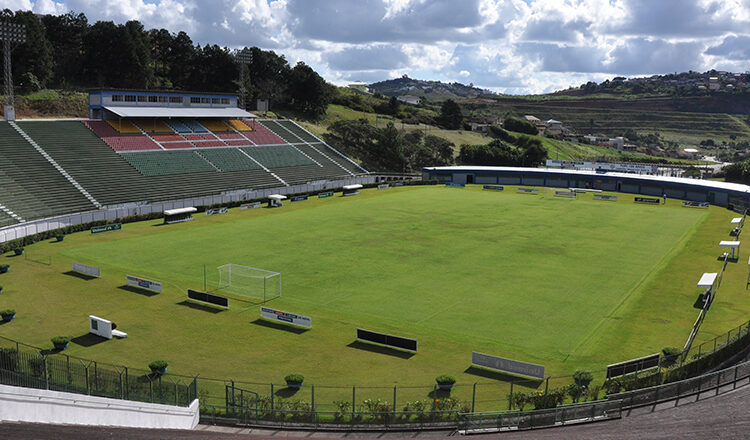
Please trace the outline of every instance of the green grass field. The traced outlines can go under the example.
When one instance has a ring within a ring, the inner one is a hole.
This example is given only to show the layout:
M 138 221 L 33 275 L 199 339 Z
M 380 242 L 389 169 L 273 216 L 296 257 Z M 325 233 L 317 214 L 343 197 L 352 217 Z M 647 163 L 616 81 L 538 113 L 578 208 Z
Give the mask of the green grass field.
M 728 235 L 731 212 L 715 207 L 705 210 L 682 208 L 676 200 L 657 206 L 633 204 L 631 195 L 621 194 L 618 202 L 597 201 L 588 193 L 574 200 L 553 197 L 553 189 L 544 189 L 542 196 L 516 194 L 510 186 L 502 193 L 482 191 L 480 186 L 461 189 L 440 186 L 366 190 L 358 197 L 319 199 L 287 204 L 281 209 L 230 210 L 229 214 L 207 217 L 200 213 L 193 222 L 162 226 L 158 220 L 124 225 L 122 230 L 99 234 L 77 233 L 60 243 L 44 242 L 27 247 L 25 257 L 0 256 L 13 267 L 0 280 L 3 290 L 0 307 L 17 309 L 17 320 L 0 327 L 0 335 L 42 347 L 50 347 L 49 338 L 57 335 L 82 336 L 88 332 L 86 316 L 92 314 L 114 320 L 130 337 L 87 346 L 71 344 L 66 354 L 140 368 L 157 359 L 169 360 L 171 373 L 276 384 L 290 371 L 305 374 L 306 383 L 335 386 L 430 386 L 437 374 L 455 374 L 460 385 L 489 381 L 468 371 L 472 350 L 546 365 L 548 375 L 563 376 L 582 368 L 601 372 L 607 364 L 656 352 L 666 345 L 683 346 L 698 311 L 691 307 L 699 291 L 694 287 L 702 272 L 719 271 L 717 242 Z M 259 322 L 259 302 L 231 300 L 229 311 L 212 312 L 185 303 L 185 288 L 203 289 L 203 266 L 214 281 L 217 267 L 230 262 L 283 273 L 283 295 L 269 306 L 313 317 L 313 330 L 293 332 Z M 750 304 L 744 285 L 745 265 L 729 266 L 723 286 L 697 340 L 707 340 L 747 320 Z M 357 326 L 419 339 L 419 352 L 412 356 L 354 344 Z M 158 280 L 166 285 L 162 294 L 145 296 L 123 288 L 126 273 Z M 84 280 L 67 273 L 73 260 L 102 267 L 101 279 Z

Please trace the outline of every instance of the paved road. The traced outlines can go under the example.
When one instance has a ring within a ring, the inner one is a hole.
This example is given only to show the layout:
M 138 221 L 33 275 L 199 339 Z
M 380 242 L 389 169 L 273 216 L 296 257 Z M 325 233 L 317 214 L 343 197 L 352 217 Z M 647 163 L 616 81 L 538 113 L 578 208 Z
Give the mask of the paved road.
M 734 391 L 695 402 L 683 400 L 676 408 L 673 403 L 657 408 L 642 408 L 619 420 L 532 431 L 510 432 L 471 436 L 475 440 L 533 440 L 569 439 L 584 440 L 588 439 L 607 440 L 651 440 L 670 439 L 693 440 L 716 439 L 729 440 L 750 438 L 750 386 L 745 386 Z M 293 438 L 338 439 L 345 438 L 404 438 L 437 439 L 452 435 L 448 432 L 360 433 L 306 432 L 255 430 L 201 425 L 193 431 L 98 428 L 71 426 L 13 423 L 0 423 L 0 438 L 47 440 L 83 440 L 116 439 L 149 440 L 187 440 L 196 439 L 219 440 L 260 440 L 284 437 Z

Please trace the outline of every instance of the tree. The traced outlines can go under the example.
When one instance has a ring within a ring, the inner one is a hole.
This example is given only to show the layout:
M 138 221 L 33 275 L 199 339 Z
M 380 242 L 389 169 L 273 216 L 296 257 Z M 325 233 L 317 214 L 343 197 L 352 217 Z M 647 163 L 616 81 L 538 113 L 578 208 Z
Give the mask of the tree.
M 439 118 L 439 124 L 446 129 L 456 130 L 461 128 L 463 121 L 463 115 L 460 106 L 454 101 L 449 99 L 444 102 L 441 107 L 441 112 Z
M 402 172 L 406 171 L 406 163 L 403 146 L 403 140 L 401 135 L 392 122 L 389 122 L 385 128 L 381 129 L 377 141 L 377 146 L 379 158 L 376 170 Z
M 248 73 L 251 80 L 251 87 L 248 93 L 252 100 L 263 99 L 269 101 L 269 110 L 276 100 L 283 101 L 288 88 L 288 77 L 291 70 L 286 59 L 272 51 L 263 51 L 257 47 L 253 47 L 248 49 L 251 61 L 248 65 Z
M 506 117 L 503 122 L 503 125 L 506 130 L 528 134 L 535 135 L 538 133 L 536 126 L 532 123 L 528 121 L 517 118 L 511 117 Z
M 47 37 L 43 23 L 32 11 L 19 11 L 14 14 L 6 8 L 0 15 L 0 19 L 26 25 L 26 42 L 16 47 L 13 52 L 13 60 L 12 67 L 14 84 L 22 89 L 30 89 L 29 79 L 34 79 L 37 87 L 45 87 L 52 78 L 54 65 L 52 55 L 53 48 Z
M 54 65 L 52 83 L 59 87 L 82 84 L 83 46 L 83 36 L 89 25 L 88 20 L 84 14 L 75 14 L 70 12 L 61 16 L 49 15 L 44 15 L 41 19 L 44 25 L 47 39 L 51 42 L 53 53 L 53 61 Z
M 340 151 L 350 157 L 358 159 L 364 168 L 375 170 L 378 166 L 379 155 L 376 146 L 376 139 L 378 136 L 378 129 L 369 124 L 364 118 L 357 120 L 344 120 L 336 121 L 328 127 L 328 132 L 324 136 L 326 141 Z
M 328 104 L 331 102 L 332 94 L 331 87 L 311 68 L 304 63 L 300 61 L 293 68 L 289 77 L 289 103 L 292 108 L 311 118 L 318 118 L 326 113 Z
M 462 145 L 460 151 L 458 162 L 465 165 L 509 166 L 515 166 L 518 162 L 518 154 L 517 150 L 499 140 L 492 140 L 489 144 L 483 145 Z
M 398 100 L 395 96 L 393 96 L 389 99 L 388 104 L 388 114 L 393 115 L 397 115 L 400 109 L 400 104 Z

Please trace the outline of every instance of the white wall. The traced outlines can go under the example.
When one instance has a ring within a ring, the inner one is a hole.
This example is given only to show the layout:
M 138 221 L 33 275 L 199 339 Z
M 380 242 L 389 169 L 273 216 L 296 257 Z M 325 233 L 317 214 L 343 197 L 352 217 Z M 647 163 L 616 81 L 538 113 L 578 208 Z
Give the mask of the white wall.
M 8 421 L 59 424 L 175 429 L 193 429 L 199 423 L 199 403 L 197 399 L 187 408 L 174 406 L 137 402 L 53 391 L 0 385 L 0 421 Z

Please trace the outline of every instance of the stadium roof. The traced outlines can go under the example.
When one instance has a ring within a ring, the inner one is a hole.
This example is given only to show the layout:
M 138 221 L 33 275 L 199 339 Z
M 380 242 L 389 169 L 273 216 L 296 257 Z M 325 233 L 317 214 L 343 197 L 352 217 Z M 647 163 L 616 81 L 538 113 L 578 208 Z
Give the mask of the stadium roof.
M 239 108 L 226 107 L 222 108 L 193 108 L 187 107 L 183 108 L 167 107 L 127 106 L 105 106 L 104 108 L 120 117 L 147 118 L 216 118 L 255 118 L 255 115 Z
M 507 172 L 550 174 L 565 174 L 570 175 L 593 176 L 603 179 L 610 178 L 626 178 L 635 180 L 656 182 L 661 183 L 672 183 L 686 185 L 699 186 L 708 189 L 714 189 L 729 190 L 748 194 L 750 191 L 750 186 L 743 184 L 689 178 L 614 172 L 599 173 L 594 170 L 590 170 L 547 168 L 506 167 L 496 166 L 477 166 L 464 165 L 460 166 L 434 167 L 425 167 L 422 171 L 433 172 L 473 172 L 477 173 L 486 172 Z

